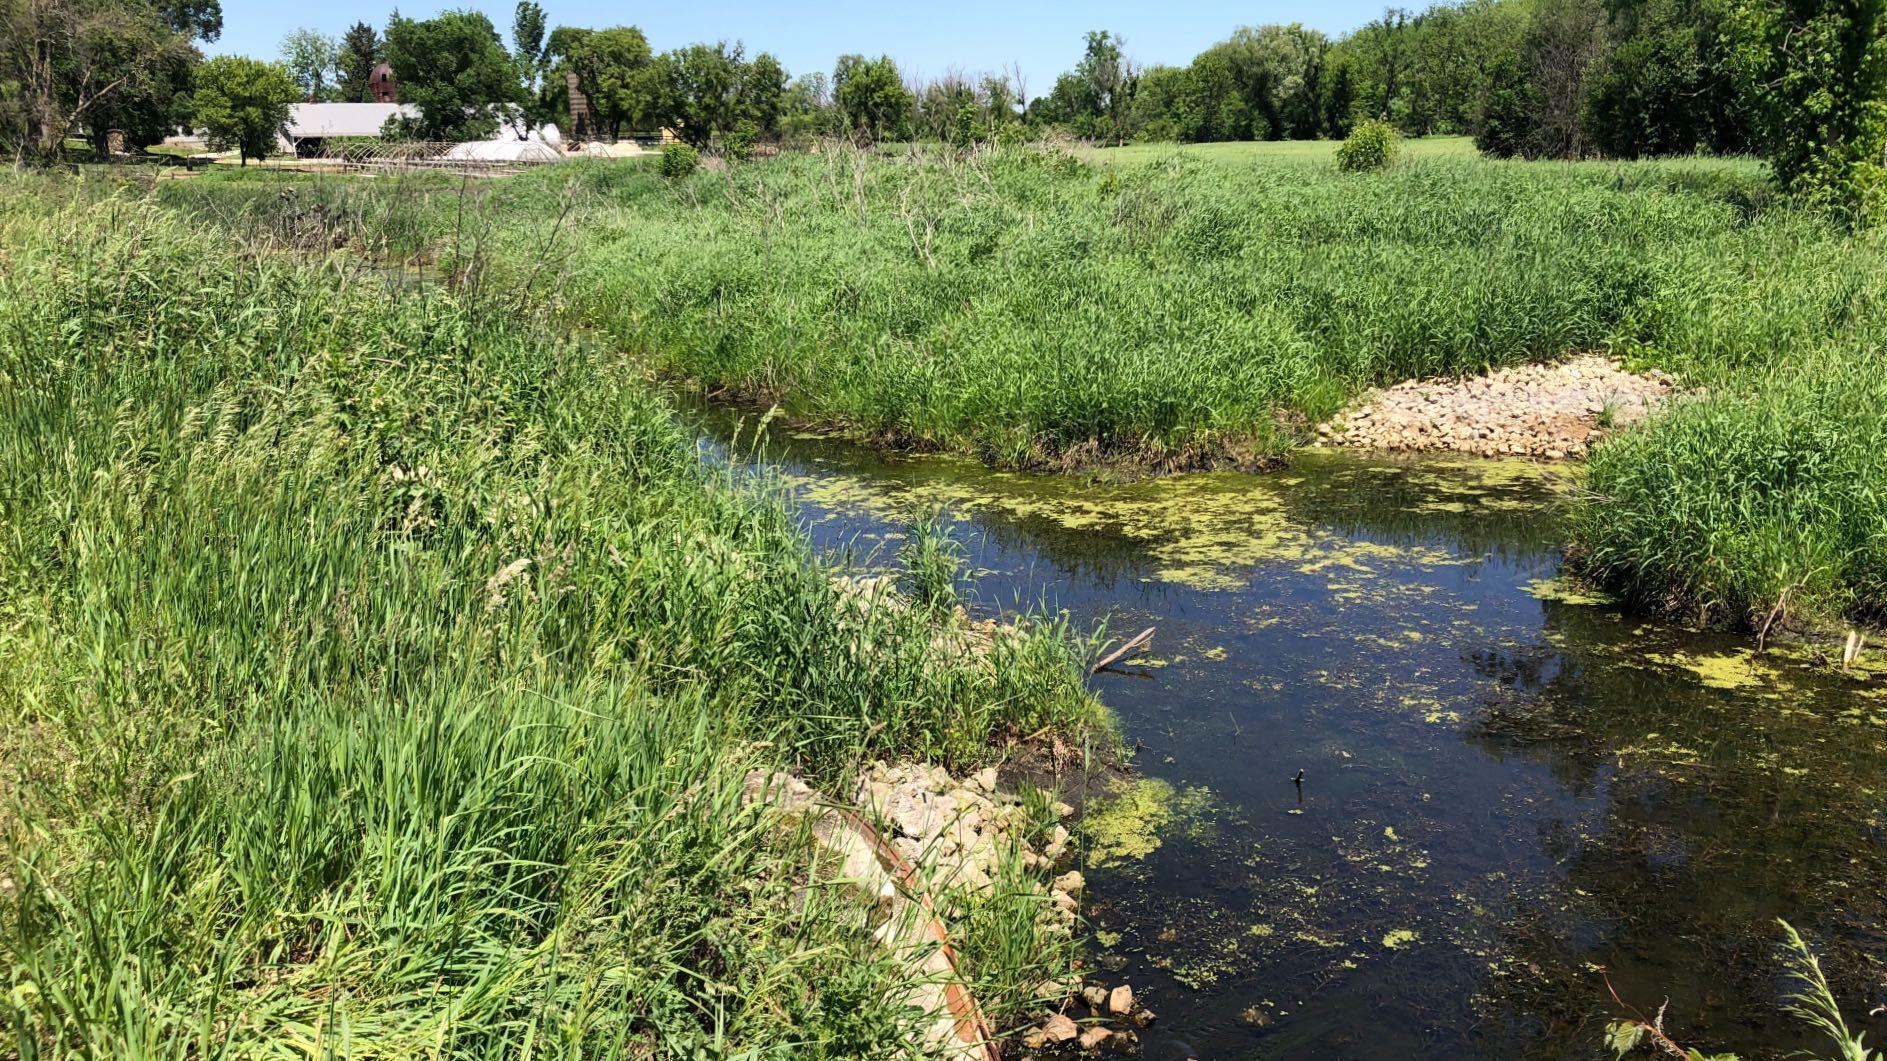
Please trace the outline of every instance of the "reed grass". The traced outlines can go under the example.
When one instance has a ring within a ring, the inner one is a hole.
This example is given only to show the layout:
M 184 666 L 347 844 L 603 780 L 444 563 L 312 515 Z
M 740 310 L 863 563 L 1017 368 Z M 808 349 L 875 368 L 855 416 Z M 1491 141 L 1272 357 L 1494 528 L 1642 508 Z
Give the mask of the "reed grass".
M 1872 346 L 1858 351 L 1830 350 L 1781 362 L 1734 383 L 1735 390 L 1679 403 L 1668 415 L 1600 446 L 1591 457 L 1589 483 L 1594 496 L 1577 509 L 1575 529 L 1581 566 L 1600 581 L 1616 586 L 1653 610 L 1671 610 L 1702 621 L 1753 627 L 1764 632 L 1837 621 L 1878 622 L 1887 616 L 1887 375 L 1887 354 Z
M 852 765 L 883 754 L 975 763 L 1007 734 L 1093 722 L 1066 631 L 1043 620 L 976 659 L 941 653 L 928 613 L 845 609 L 778 496 L 706 468 L 635 362 L 492 297 L 480 284 L 395 286 L 350 254 L 313 259 L 249 245 L 153 201 L 40 177 L 0 176 L 0 711 L 4 711 L 0 943 L 10 978 L 0 1005 L 17 1056 L 889 1056 L 912 1039 L 893 968 L 869 939 L 861 905 L 838 888 L 805 888 L 807 848 L 739 801 L 748 770 L 794 766 L 836 784 Z M 978 982 L 1011 982 L 1026 940 L 990 941 Z M 1033 923 L 973 913 L 1022 933 Z
M 778 402 L 797 418 L 899 446 L 964 450 L 1006 467 L 1063 468 L 1123 462 L 1167 470 L 1227 463 L 1265 464 L 1368 386 L 1598 351 L 1669 370 L 1711 397 L 1633 433 L 1593 464 L 1595 491 L 1578 521 L 1577 544 L 1597 577 L 1645 603 L 1677 604 L 1713 620 L 1760 625 L 1777 607 L 1804 621 L 1878 617 L 1885 608 L 1878 538 L 1866 524 L 1883 489 L 1879 461 L 1861 452 L 1878 423 L 1866 409 L 1887 332 L 1887 234 L 1851 235 L 1774 198 L 1760 163 L 1729 158 L 1603 163 L 1504 162 L 1432 154 L 1375 174 L 1341 174 L 1323 161 L 1247 154 L 1232 160 L 1172 151 L 1103 167 L 1048 149 L 887 154 L 833 150 L 664 181 L 648 167 L 606 162 L 554 167 L 475 191 L 476 209 L 433 187 L 422 239 L 445 263 L 490 261 L 514 286 L 564 291 L 563 313 L 667 374 L 733 399 Z M 368 219 L 398 185 L 337 182 L 249 198 L 249 210 L 315 203 Z M 243 190 L 228 180 L 178 190 L 201 201 L 240 202 Z

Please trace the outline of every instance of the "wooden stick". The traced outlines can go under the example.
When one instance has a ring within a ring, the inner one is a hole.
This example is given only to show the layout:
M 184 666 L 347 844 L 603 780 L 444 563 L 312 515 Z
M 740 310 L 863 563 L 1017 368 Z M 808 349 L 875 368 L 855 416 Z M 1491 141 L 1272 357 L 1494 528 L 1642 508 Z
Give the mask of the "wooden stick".
M 1156 628 L 1151 626 L 1141 632 L 1120 648 L 1108 655 L 1092 666 L 1090 673 L 1096 673 L 1134 652 L 1145 649 L 1151 644 Z
M 958 961 L 941 920 L 926 891 L 916 868 L 861 814 L 851 807 L 835 807 L 841 818 L 866 840 L 873 850 L 882 866 L 890 873 L 905 896 L 919 905 L 928 920 L 928 931 L 937 941 L 944 959 L 957 979 L 944 985 L 946 1003 L 951 1013 L 957 1038 L 962 1045 L 974 1049 L 981 1061 L 1000 1061 L 1000 1053 L 989 1024 L 958 970 Z

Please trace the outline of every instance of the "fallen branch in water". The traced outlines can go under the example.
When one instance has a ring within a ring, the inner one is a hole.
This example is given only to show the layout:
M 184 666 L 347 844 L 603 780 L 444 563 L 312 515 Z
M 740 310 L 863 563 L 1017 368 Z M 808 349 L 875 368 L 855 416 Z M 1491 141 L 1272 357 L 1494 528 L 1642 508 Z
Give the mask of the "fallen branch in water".
M 1105 657 L 1091 667 L 1090 673 L 1096 673 L 1136 651 L 1144 649 L 1151 644 L 1156 628 L 1148 627 L 1120 648 Z

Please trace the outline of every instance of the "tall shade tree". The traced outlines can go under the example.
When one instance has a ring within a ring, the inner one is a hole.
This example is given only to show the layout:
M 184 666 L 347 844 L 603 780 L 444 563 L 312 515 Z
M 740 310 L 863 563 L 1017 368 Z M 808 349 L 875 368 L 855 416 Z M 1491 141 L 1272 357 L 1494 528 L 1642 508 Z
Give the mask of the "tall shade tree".
M 341 42 L 310 28 L 299 28 L 285 36 L 280 45 L 280 57 L 291 78 L 299 87 L 304 97 L 311 101 L 327 101 L 337 97 L 329 76 L 340 68 Z
M 716 133 L 734 129 L 738 123 L 748 119 L 740 93 L 745 64 L 743 47 L 722 42 L 713 45 L 702 43 L 664 53 L 655 61 L 656 119 L 674 130 L 679 138 L 698 149 L 707 146 Z
M 742 72 L 740 92 L 748 117 L 762 133 L 772 134 L 779 132 L 789 74 L 778 59 L 768 52 L 759 52 Z
M 1739 0 L 1731 15 L 1732 62 L 1758 114 L 1764 148 L 1781 187 L 1829 210 L 1852 225 L 1877 221 L 1887 214 L 1887 170 L 1883 170 L 1883 153 L 1887 148 L 1887 0 Z
M 560 69 L 576 75 L 579 88 L 588 100 L 601 133 L 611 140 L 619 138 L 626 127 L 661 120 L 656 114 L 659 96 L 652 51 L 642 30 L 632 26 L 619 26 L 598 30 L 561 27 L 553 34 L 551 48 L 560 61 Z
M 1124 139 L 1123 120 L 1127 112 L 1136 76 L 1133 66 L 1123 53 L 1124 40 L 1106 31 L 1092 31 L 1087 34 L 1084 54 L 1074 73 L 1084 89 L 1097 124 L 1090 134 L 1120 142 Z
M 114 91 L 104 94 L 86 114 L 83 133 L 95 157 L 103 157 L 114 147 L 114 140 L 121 136 L 124 148 L 131 149 L 154 143 L 189 123 L 191 77 L 203 57 L 194 46 L 162 48 L 149 62 L 137 62 L 133 56 L 124 56 L 125 81 Z
M 347 102 L 369 101 L 371 97 L 371 73 L 380 60 L 381 45 L 377 31 L 369 23 L 357 22 L 342 35 L 336 69 L 338 99 Z
M 61 156 L 66 137 L 84 129 L 98 141 L 123 122 L 146 125 L 172 117 L 181 82 L 198 59 L 193 40 L 214 40 L 221 28 L 221 10 L 215 0 L 171 0 L 165 4 L 143 0 L 0 0 L 0 150 L 13 157 L 49 160 Z
M 859 55 L 845 55 L 838 60 L 832 80 L 834 99 L 848 129 L 855 138 L 866 140 L 898 139 L 909 135 L 914 101 L 894 62 L 886 55 L 870 61 Z
M 448 10 L 429 20 L 394 18 L 385 34 L 385 53 L 400 87 L 402 100 L 419 108 L 419 118 L 399 120 L 395 132 L 417 139 L 439 141 L 473 140 L 489 136 L 498 128 L 498 106 L 526 102 L 517 70 L 488 17 L 472 10 Z
M 528 95 L 535 96 L 540 92 L 548 58 L 546 37 L 547 23 L 545 11 L 535 0 L 520 0 L 515 9 L 512 27 L 512 55 L 525 91 Z
M 292 105 L 299 99 L 303 91 L 284 66 L 238 56 L 217 56 L 204 63 L 197 72 L 194 98 L 197 121 L 212 148 L 219 150 L 237 149 L 243 165 L 251 158 L 264 158 L 277 146 L 277 138 L 285 133 Z

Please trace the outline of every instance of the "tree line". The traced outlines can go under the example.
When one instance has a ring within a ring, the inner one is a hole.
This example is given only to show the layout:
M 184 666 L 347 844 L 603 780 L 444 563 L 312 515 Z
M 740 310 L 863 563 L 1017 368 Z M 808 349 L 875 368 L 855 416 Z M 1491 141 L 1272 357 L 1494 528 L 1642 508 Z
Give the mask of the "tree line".
M 919 131 L 912 121 L 913 95 L 890 59 L 842 56 L 832 74 L 816 73 L 793 79 L 775 56 L 763 51 L 749 55 L 741 42 L 698 43 L 657 53 L 638 26 L 550 27 L 544 8 L 532 0 L 518 3 L 507 42 L 484 14 L 468 10 L 448 11 L 425 21 L 394 16 L 382 34 L 363 21 L 336 39 L 301 29 L 283 41 L 282 63 L 309 99 L 348 101 L 371 100 L 370 72 L 382 60 L 391 66 L 402 102 L 414 104 L 420 113 L 397 132 L 421 139 L 447 140 L 483 137 L 496 127 L 492 104 L 514 106 L 530 125 L 571 125 L 571 79 L 587 101 L 596 126 L 587 133 L 609 139 L 666 128 L 698 148 L 729 135 L 748 138 L 855 133 L 873 138 L 906 139 Z
M 1385 120 L 1405 136 L 1468 135 L 1488 154 L 1525 157 L 1644 156 L 1697 152 L 1746 152 L 1758 147 L 1757 108 L 1737 80 L 1731 4 L 1723 0 L 1461 0 L 1414 11 L 1395 7 L 1350 34 L 1335 38 L 1296 23 L 1241 28 L 1185 65 L 1137 68 L 1120 57 L 1121 42 L 1105 33 L 1091 35 L 1082 64 L 1059 80 L 1041 109 L 1047 118 L 1096 139 L 1200 141 L 1308 139 L 1345 136 L 1358 119 Z
M 1641 157 L 1701 153 L 1755 153 L 1771 160 L 1779 185 L 1852 219 L 1887 213 L 1887 0 L 1450 0 L 1418 12 L 1397 8 L 1337 39 L 1295 23 L 1242 28 L 1182 66 L 1139 67 L 1126 57 L 1118 36 L 1090 32 L 1083 58 L 1027 114 L 1083 136 L 1108 142 L 1270 140 L 1342 137 L 1360 120 L 1386 121 L 1404 135 L 1467 134 L 1490 156 L 1531 158 Z
M 1058 130 L 1103 142 L 1342 138 L 1358 120 L 1381 120 L 1407 135 L 1468 134 L 1489 155 L 1526 158 L 1633 157 L 1699 152 L 1758 152 L 1772 159 L 1780 184 L 1848 211 L 1887 207 L 1887 0 L 1449 0 L 1419 11 L 1397 8 L 1337 38 L 1295 23 L 1240 28 L 1183 66 L 1139 66 L 1112 32 L 1090 32 L 1079 63 L 1033 100 L 1020 70 L 909 83 L 888 56 L 842 55 L 831 70 L 791 76 L 775 56 L 721 40 L 656 53 L 637 26 L 553 27 L 536 0 L 518 2 L 507 40 L 482 12 L 452 9 L 425 20 L 393 15 L 382 30 L 360 21 L 337 38 L 302 29 L 287 36 L 275 63 L 227 56 L 205 63 L 197 44 L 216 40 L 223 20 L 218 0 L 0 0 L 0 148 L 17 157 L 59 157 L 70 136 L 84 136 L 100 152 L 114 129 L 141 145 L 185 126 L 208 128 L 222 144 L 265 154 L 294 100 L 369 100 L 371 70 L 386 61 L 416 115 L 390 125 L 387 134 L 434 141 L 491 136 L 503 106 L 530 124 L 569 123 L 572 80 L 587 99 L 600 137 L 667 128 L 697 148 L 718 141 L 737 152 L 757 140 L 843 135 L 860 141 L 921 139 L 965 143 Z

